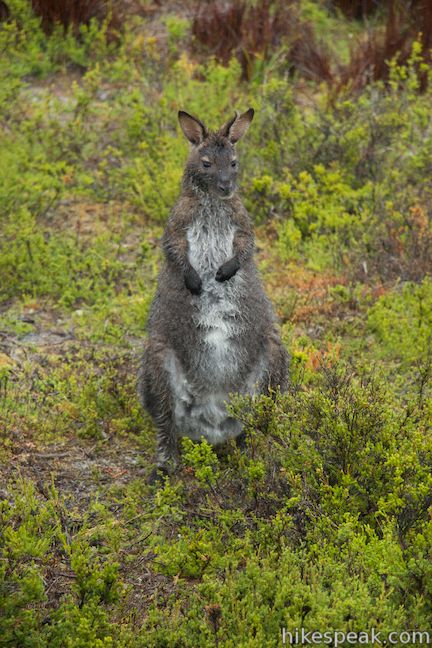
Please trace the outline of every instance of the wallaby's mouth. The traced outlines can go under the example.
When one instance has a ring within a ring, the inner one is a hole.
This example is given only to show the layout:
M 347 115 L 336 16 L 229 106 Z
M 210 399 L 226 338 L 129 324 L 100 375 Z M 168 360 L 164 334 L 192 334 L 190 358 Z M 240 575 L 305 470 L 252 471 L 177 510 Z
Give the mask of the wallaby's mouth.
M 216 188 L 215 193 L 220 199 L 225 200 L 232 198 L 235 192 L 235 188 L 234 187 L 232 188 L 225 188 L 222 190 L 218 188 Z

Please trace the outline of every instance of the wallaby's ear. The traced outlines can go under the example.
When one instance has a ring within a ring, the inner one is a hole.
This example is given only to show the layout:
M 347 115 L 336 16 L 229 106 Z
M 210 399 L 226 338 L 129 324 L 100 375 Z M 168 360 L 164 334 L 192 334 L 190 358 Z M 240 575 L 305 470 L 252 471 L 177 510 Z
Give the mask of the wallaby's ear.
M 238 111 L 235 111 L 235 113 L 233 117 L 224 124 L 223 125 L 219 130 L 219 134 L 223 136 L 228 138 L 229 136 L 230 130 L 232 126 L 239 116 L 239 115 Z
M 235 144 L 238 140 L 242 138 L 247 131 L 252 121 L 254 114 L 254 109 L 250 108 L 248 110 L 239 116 L 237 112 L 235 118 L 225 124 L 222 128 L 220 132 L 226 136 L 232 144 Z M 222 129 L 226 130 L 222 133 Z
M 207 129 L 201 121 L 194 117 L 183 111 L 179 111 L 178 116 L 180 125 L 185 136 L 192 144 L 197 145 L 203 141 L 207 135 Z

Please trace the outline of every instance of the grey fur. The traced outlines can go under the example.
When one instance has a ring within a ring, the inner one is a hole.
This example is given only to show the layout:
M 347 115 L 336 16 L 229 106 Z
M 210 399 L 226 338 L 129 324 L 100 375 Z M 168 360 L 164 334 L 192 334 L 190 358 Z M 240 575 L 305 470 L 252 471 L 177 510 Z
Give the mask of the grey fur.
M 178 460 L 178 437 L 185 436 L 198 440 L 203 436 L 214 445 L 242 434 L 241 424 L 228 415 L 225 405 L 231 392 L 258 394 L 275 388 L 286 389 L 288 377 L 288 355 L 279 337 L 271 305 L 265 294 L 253 260 L 255 246 L 251 221 L 237 193 L 236 184 L 238 169 L 234 144 L 246 131 L 253 117 L 252 109 L 226 122 L 218 133 L 209 133 L 202 122 L 181 111 L 179 117 L 183 131 L 193 146 L 185 169 L 181 196 L 171 212 L 162 240 L 165 262 L 159 276 L 157 293 L 151 307 L 148 324 L 148 337 L 139 374 L 138 390 L 142 403 L 154 419 L 157 429 L 157 466 L 169 471 L 176 467 Z

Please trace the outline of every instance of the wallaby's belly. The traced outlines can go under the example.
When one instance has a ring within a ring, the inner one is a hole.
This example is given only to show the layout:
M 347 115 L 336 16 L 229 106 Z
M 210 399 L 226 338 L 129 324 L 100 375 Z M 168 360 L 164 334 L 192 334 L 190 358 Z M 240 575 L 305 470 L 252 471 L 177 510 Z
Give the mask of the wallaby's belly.
M 173 414 L 177 430 L 181 436 L 187 436 L 194 440 L 199 440 L 203 435 L 210 444 L 216 445 L 230 438 L 236 437 L 241 431 L 241 424 L 233 418 L 228 416 L 225 403 L 228 398 L 228 393 L 218 390 L 209 391 L 200 389 L 187 377 L 174 352 L 170 351 L 167 356 L 165 366 L 169 374 L 173 399 Z
M 165 360 L 165 368 L 169 376 L 172 398 L 174 419 L 179 435 L 188 437 L 194 440 L 200 440 L 203 435 L 211 445 L 216 445 L 239 435 L 243 429 L 241 423 L 229 415 L 226 408 L 226 404 L 229 399 L 229 391 L 215 384 L 213 386 L 200 384 L 192 377 L 187 375 L 174 351 L 170 349 L 167 353 Z M 236 390 L 251 394 L 255 393 L 257 385 L 262 377 L 265 363 L 261 360 L 249 373 L 242 389 Z

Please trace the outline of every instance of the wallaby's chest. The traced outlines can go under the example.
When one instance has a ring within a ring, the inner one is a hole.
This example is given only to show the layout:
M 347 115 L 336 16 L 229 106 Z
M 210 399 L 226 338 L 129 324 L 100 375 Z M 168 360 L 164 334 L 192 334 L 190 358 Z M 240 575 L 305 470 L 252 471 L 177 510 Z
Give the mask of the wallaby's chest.
M 186 235 L 188 243 L 188 257 L 191 264 L 204 279 L 209 275 L 213 276 L 221 264 L 233 257 L 233 243 L 236 226 L 232 221 L 228 210 L 221 208 L 215 210 L 209 205 L 204 204 L 199 211 L 187 230 Z

